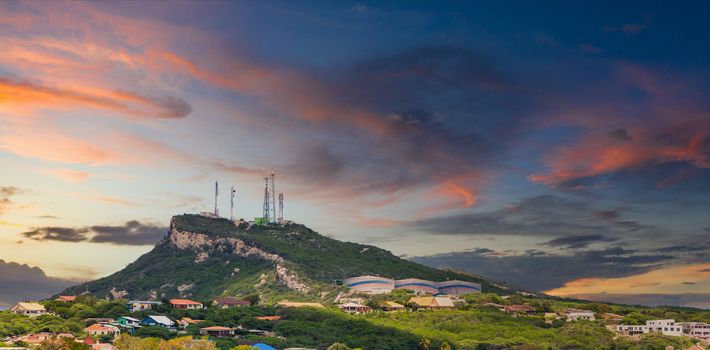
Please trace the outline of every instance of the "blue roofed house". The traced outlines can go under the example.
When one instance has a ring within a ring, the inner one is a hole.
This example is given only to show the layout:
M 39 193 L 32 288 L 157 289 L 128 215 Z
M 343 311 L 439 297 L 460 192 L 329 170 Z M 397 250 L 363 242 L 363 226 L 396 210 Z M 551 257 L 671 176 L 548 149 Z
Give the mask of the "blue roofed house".
M 152 315 L 145 317 L 141 323 L 146 326 L 158 326 L 172 330 L 176 330 L 175 323 L 166 316 L 158 315 Z
M 257 343 L 252 345 L 252 348 L 255 348 L 259 350 L 277 350 L 277 349 L 267 344 L 263 343 Z

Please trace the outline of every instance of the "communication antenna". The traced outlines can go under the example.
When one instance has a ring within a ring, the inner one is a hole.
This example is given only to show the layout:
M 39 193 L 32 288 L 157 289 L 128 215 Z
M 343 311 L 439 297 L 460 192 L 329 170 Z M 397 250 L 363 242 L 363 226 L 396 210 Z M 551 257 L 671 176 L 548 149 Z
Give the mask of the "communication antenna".
M 271 191 L 270 195 L 271 203 L 271 211 L 272 215 L 271 218 L 271 222 L 276 222 L 277 220 L 276 203 L 277 197 L 276 199 L 275 182 L 275 171 L 272 169 L 270 177 L 271 185 Z
M 219 217 L 218 201 L 218 197 L 219 191 L 218 181 L 216 181 L 215 184 L 215 200 L 214 205 L 215 203 L 214 213 L 216 217 Z
M 264 177 L 265 185 L 264 195 L 263 212 L 262 219 L 266 222 L 268 222 L 270 218 L 269 211 L 270 206 L 269 203 L 270 203 L 269 196 L 269 177 Z
M 234 200 L 236 192 L 236 191 L 233 185 L 230 190 L 230 220 L 234 221 Z
M 278 221 L 279 223 L 283 223 L 283 215 L 284 201 L 284 197 L 283 193 L 279 193 L 279 198 L 278 196 L 279 202 L 279 216 Z

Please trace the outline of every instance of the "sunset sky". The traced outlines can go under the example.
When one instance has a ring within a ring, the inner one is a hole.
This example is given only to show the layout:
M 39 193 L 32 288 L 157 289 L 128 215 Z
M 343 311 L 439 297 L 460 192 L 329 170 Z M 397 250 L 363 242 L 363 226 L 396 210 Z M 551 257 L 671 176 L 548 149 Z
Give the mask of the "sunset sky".
M 221 181 L 221 214 L 229 215 L 228 186 L 237 187 L 237 216 L 249 219 L 261 215 L 264 175 L 275 168 L 278 191 L 285 193 L 285 216 L 334 238 L 380 246 L 404 257 L 435 266 L 459 268 L 550 294 L 649 304 L 668 303 L 710 308 L 710 27 L 708 3 L 604 2 L 526 2 L 455 3 L 405 1 L 245 2 L 4 2 L 0 2 L 0 274 L 12 286 L 0 291 L 0 306 L 17 299 L 41 298 L 75 282 L 105 276 L 129 264 L 163 238 L 171 215 L 212 210 L 214 180 Z

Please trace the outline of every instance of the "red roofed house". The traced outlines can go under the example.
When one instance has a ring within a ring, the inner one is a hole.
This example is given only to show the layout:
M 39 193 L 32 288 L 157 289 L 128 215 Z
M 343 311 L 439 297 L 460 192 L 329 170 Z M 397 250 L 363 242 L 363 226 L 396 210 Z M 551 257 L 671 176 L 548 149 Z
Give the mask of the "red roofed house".
M 171 299 L 170 302 L 173 308 L 178 309 L 201 309 L 203 308 L 203 304 L 198 302 L 186 299 Z
M 210 327 L 200 328 L 200 334 L 215 337 L 234 336 L 235 329 L 234 328 L 219 326 L 212 326 Z
M 61 295 L 54 299 L 54 301 L 69 302 L 74 302 L 76 298 L 76 296 L 69 296 Z
M 213 304 L 221 308 L 240 307 L 245 306 L 249 306 L 252 304 L 248 301 L 244 300 L 240 300 L 236 298 L 228 297 L 220 297 L 214 299 Z

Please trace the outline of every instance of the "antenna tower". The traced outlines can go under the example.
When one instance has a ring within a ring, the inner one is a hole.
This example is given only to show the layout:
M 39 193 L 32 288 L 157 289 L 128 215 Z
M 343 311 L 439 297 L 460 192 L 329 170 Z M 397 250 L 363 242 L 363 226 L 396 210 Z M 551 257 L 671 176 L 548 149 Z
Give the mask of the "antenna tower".
M 263 212 L 262 219 L 266 222 L 268 222 L 270 218 L 269 211 L 270 206 L 269 189 L 269 177 L 264 177 L 265 185 L 264 195 Z
M 235 188 L 232 186 L 230 190 L 230 220 L 234 221 L 234 200 L 236 192 Z
M 270 177 L 271 185 L 271 191 L 270 195 L 271 203 L 271 211 L 272 215 L 270 219 L 271 222 L 276 222 L 277 220 L 276 203 L 277 197 L 276 199 L 275 182 L 275 171 L 272 169 Z
M 214 215 L 217 217 L 219 217 L 218 201 L 218 197 L 219 191 L 218 181 L 216 181 L 215 184 L 215 203 L 214 201 L 215 206 L 214 211 Z
M 278 199 L 279 201 L 279 213 L 278 222 L 281 223 L 283 222 L 283 215 L 284 201 L 284 197 L 283 193 L 279 193 Z

